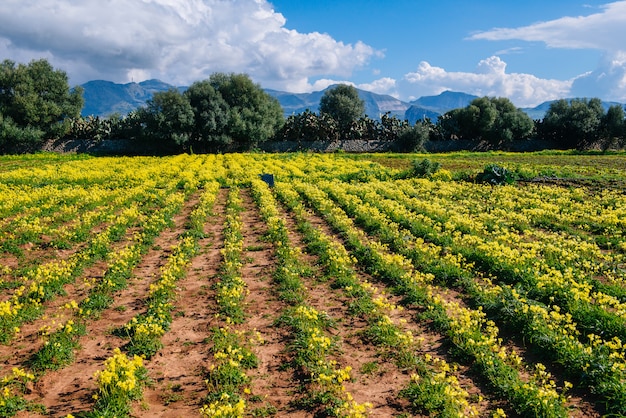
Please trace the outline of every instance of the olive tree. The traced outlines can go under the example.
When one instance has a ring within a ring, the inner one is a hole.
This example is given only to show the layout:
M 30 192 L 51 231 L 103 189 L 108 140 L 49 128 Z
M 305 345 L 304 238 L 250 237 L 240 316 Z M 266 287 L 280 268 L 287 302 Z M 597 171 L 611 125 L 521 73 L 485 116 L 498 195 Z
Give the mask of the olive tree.
M 216 73 L 211 75 L 208 81 L 213 88 L 218 92 L 228 106 L 228 122 L 225 128 L 225 133 L 230 139 L 235 147 L 239 149 L 248 149 L 256 147 L 260 143 L 266 141 L 274 137 L 284 122 L 283 110 L 278 100 L 266 93 L 259 85 L 254 83 L 247 74 L 234 74 Z
M 439 127 L 445 138 L 452 138 L 487 141 L 493 144 L 528 138 L 534 130 L 534 124 L 531 118 L 520 109 L 516 108 L 508 98 L 497 98 L 481 97 L 473 100 L 467 107 L 452 110 L 441 116 L 438 121 Z
M 359 98 L 358 91 L 355 87 L 349 85 L 341 84 L 325 91 L 320 101 L 319 110 L 321 114 L 327 114 L 337 121 L 342 137 L 349 137 L 350 129 L 351 125 L 364 116 L 364 102 Z
M 3 121 L 1 126 L 26 130 L 25 135 L 18 135 L 16 141 L 27 138 L 26 150 L 38 145 L 45 138 L 60 138 L 67 132 L 69 125 L 69 119 L 78 117 L 83 106 L 82 89 L 78 87 L 70 89 L 66 73 L 61 70 L 56 70 L 44 59 L 32 61 L 28 64 L 17 64 L 10 60 L 4 60 L 0 65 L 0 112 Z M 20 149 L 20 143 L 12 144 Z M 6 133 L 2 136 L 7 137 Z
M 177 89 L 171 89 L 167 91 L 155 93 L 145 106 L 139 110 L 140 118 L 144 125 L 144 137 L 150 141 L 154 141 L 165 147 L 176 147 L 184 150 L 188 149 L 194 126 L 194 112 L 188 100 Z
M 189 144 L 197 151 L 220 151 L 233 142 L 233 140 L 227 133 L 227 129 L 229 121 L 229 106 L 218 91 L 216 91 L 208 80 L 204 80 L 192 84 L 184 93 L 185 98 L 188 100 L 194 116 L 193 126 Z
M 603 130 L 602 135 L 603 148 L 608 148 L 613 145 L 624 146 L 624 140 L 626 136 L 626 126 L 624 109 L 622 105 L 611 105 L 602 119 Z
M 588 146 L 599 139 L 604 111 L 601 100 L 597 98 L 590 99 L 574 99 L 570 101 L 562 99 L 556 101 L 551 104 L 545 116 L 541 125 L 541 133 L 544 138 L 555 141 L 563 148 L 584 148 Z

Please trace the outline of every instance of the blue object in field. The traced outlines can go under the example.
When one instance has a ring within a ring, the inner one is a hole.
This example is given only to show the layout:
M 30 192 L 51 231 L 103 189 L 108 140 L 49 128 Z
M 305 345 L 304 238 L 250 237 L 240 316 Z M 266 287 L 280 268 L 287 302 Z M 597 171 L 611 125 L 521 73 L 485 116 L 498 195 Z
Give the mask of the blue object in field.
M 274 175 L 272 174 L 261 174 L 260 176 L 263 181 L 269 185 L 267 186 L 273 187 L 274 185 Z

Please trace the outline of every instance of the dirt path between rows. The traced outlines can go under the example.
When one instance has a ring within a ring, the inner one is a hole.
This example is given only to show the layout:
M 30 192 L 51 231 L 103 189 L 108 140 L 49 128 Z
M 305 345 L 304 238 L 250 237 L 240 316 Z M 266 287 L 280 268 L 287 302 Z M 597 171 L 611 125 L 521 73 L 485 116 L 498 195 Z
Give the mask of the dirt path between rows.
M 250 405 L 250 409 L 270 407 L 275 408 L 277 416 L 287 416 L 298 418 L 308 416 L 303 412 L 292 408 L 289 402 L 294 399 L 293 393 L 299 383 L 294 380 L 292 371 L 283 367 L 288 361 L 285 344 L 288 333 L 282 328 L 275 326 L 274 323 L 286 305 L 278 299 L 272 285 L 272 275 L 276 265 L 272 243 L 266 241 L 263 237 L 267 232 L 267 227 L 260 217 L 258 208 L 252 198 L 249 189 L 242 189 L 241 195 L 243 210 L 241 214 L 244 240 L 244 256 L 245 263 L 242 269 L 242 278 L 246 283 L 250 293 L 246 300 L 246 311 L 249 316 L 240 328 L 259 332 L 265 342 L 253 349 L 259 360 L 259 367 L 248 372 L 252 382 L 252 393 L 260 401 Z
M 198 195 L 192 195 L 185 203 L 181 211 L 173 217 L 174 226 L 163 231 L 155 240 L 152 247 L 144 256 L 133 272 L 133 278 L 129 279 L 128 287 L 115 295 L 115 301 L 112 307 L 103 311 L 100 317 L 87 323 L 87 334 L 80 338 L 80 348 L 76 353 L 75 362 L 61 370 L 48 372 L 35 383 L 32 393 L 26 399 L 45 405 L 49 416 L 60 417 L 91 409 L 94 403 L 92 396 L 96 392 L 95 372 L 103 369 L 105 360 L 111 356 L 114 348 L 123 346 L 127 340 L 114 336 L 111 332 L 127 323 L 130 319 L 145 309 L 144 300 L 153 281 L 158 278 L 160 271 L 177 240 L 191 211 L 198 202 Z
M 211 356 L 207 340 L 210 336 L 212 327 L 219 325 L 216 319 L 215 291 L 210 287 L 215 283 L 221 259 L 220 250 L 223 246 L 223 227 L 227 189 L 221 189 L 218 194 L 212 212 L 204 227 L 205 238 L 198 240 L 199 252 L 192 260 L 186 276 L 178 282 L 177 296 L 174 305 L 173 319 L 170 329 L 161 340 L 164 346 L 153 358 L 144 363 L 148 369 L 152 384 L 145 388 L 143 402 L 134 406 L 133 417 L 169 417 L 173 418 L 198 416 L 203 400 L 207 393 L 204 377 Z

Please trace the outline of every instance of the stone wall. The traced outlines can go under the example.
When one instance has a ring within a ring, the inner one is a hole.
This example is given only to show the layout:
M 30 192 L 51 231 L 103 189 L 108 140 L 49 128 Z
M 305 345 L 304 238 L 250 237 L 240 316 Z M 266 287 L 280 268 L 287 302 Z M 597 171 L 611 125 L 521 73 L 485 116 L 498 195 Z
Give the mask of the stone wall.
M 302 151 L 325 152 L 335 152 L 341 150 L 346 152 L 355 153 L 386 152 L 395 150 L 393 142 L 385 141 L 349 140 L 339 140 L 337 141 L 304 141 L 300 142 L 294 141 L 271 141 L 263 143 L 259 146 L 263 151 L 270 152 L 291 152 Z
M 161 155 L 171 153 L 172 150 L 152 144 L 129 140 L 106 140 L 98 141 L 77 139 L 79 140 L 55 141 L 49 141 L 43 146 L 43 151 L 62 153 L 87 153 L 105 155 Z M 357 153 L 395 152 L 399 151 L 395 143 L 387 141 L 363 140 L 345 140 L 343 141 L 272 141 L 261 144 L 259 148 L 266 152 L 286 152 L 309 151 L 326 153 L 340 151 Z M 460 151 L 464 150 L 473 151 L 486 151 L 498 149 L 517 152 L 529 152 L 557 148 L 555 143 L 537 140 L 515 141 L 500 148 L 494 147 L 486 142 L 464 141 L 457 140 L 453 141 L 430 141 L 425 144 L 425 151 L 435 153 Z
M 160 147 L 154 144 L 148 144 L 140 141 L 123 139 L 107 140 L 98 141 L 85 139 L 76 139 L 74 140 L 55 140 L 57 141 L 48 140 L 44 145 L 41 151 L 61 153 L 85 153 L 103 155 L 158 155 L 167 154 L 173 152 L 165 147 Z
M 385 141 L 350 140 L 346 141 L 322 141 L 300 142 L 291 141 L 275 142 L 266 142 L 259 147 L 266 152 L 287 152 L 304 151 L 308 150 L 316 152 L 334 152 L 340 150 L 353 153 L 388 152 L 399 152 L 397 145 L 393 142 Z M 495 147 L 487 142 L 483 141 L 479 142 L 474 141 L 450 140 L 444 141 L 429 141 L 424 144 L 425 151 L 433 153 L 461 151 L 486 151 L 499 149 L 507 151 L 522 152 L 538 151 L 548 149 L 553 149 L 557 148 L 557 144 L 549 141 L 531 140 L 510 142 L 500 147 Z

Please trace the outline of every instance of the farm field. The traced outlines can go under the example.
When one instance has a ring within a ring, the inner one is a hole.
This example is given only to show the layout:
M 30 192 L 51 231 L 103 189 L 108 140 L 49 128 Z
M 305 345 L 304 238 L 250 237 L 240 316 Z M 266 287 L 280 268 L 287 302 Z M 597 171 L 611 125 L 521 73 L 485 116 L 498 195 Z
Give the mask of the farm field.
M 370 155 L 264 154 L 184 155 L 169 157 L 98 157 L 44 154 L 0 157 L 0 417 L 241 417 L 245 416 L 440 417 L 593 417 L 626 415 L 626 155 L 576 155 L 564 153 L 531 154 Z M 508 167 L 522 177 L 516 184 L 493 185 L 470 182 L 489 162 Z M 442 170 L 425 179 L 405 175 L 413 160 L 426 158 L 442 163 Z M 262 180 L 261 174 L 273 174 L 273 186 Z

